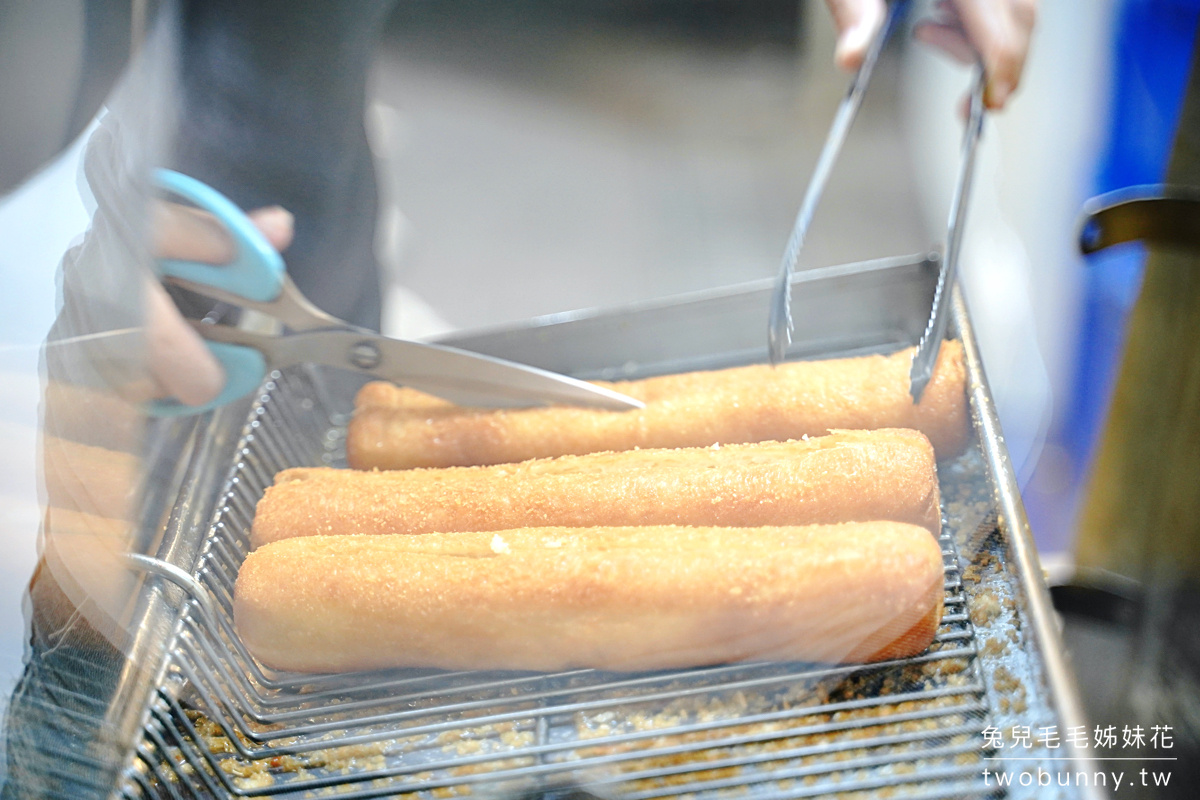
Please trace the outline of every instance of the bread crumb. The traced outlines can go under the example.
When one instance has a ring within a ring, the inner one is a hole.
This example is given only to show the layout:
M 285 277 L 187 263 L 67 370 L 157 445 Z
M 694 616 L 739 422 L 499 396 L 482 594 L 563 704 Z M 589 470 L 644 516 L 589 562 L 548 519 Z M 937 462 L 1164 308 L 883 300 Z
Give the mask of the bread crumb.
M 991 592 L 980 592 L 970 612 L 971 621 L 978 627 L 983 627 L 988 625 L 1000 615 L 1002 610 L 999 602 Z
M 502 538 L 499 534 L 495 534 L 491 541 L 491 550 L 497 554 L 506 554 L 511 552 L 511 548 Z

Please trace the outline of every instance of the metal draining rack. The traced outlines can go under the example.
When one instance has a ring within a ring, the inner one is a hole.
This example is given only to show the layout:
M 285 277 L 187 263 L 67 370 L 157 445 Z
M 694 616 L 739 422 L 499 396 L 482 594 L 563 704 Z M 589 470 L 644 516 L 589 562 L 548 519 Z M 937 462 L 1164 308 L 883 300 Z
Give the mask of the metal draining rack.
M 233 466 L 194 569 L 187 571 L 158 560 L 142 560 L 153 572 L 185 591 L 161 679 L 146 709 L 141 735 L 120 791 L 126 798 L 317 797 L 368 798 L 404 795 L 435 800 L 466 795 L 554 794 L 575 786 L 603 796 L 640 800 L 680 796 L 700 798 L 798 798 L 824 796 L 940 798 L 1001 796 L 982 774 L 1002 754 L 982 748 L 984 727 L 1060 720 L 1052 690 L 1047 690 L 1034 636 L 1012 634 L 1030 624 L 1022 586 L 1014 586 L 997 506 L 995 480 L 978 438 L 966 455 L 942 467 L 946 612 L 930 651 L 913 658 L 855 667 L 766 662 L 634 675 L 581 670 L 552 674 L 398 670 L 347 675 L 310 675 L 266 671 L 245 651 L 232 625 L 232 586 L 246 550 L 255 504 L 278 470 L 297 465 L 344 465 L 341 447 L 345 415 L 356 386 L 300 369 L 273 375 L 254 403 Z

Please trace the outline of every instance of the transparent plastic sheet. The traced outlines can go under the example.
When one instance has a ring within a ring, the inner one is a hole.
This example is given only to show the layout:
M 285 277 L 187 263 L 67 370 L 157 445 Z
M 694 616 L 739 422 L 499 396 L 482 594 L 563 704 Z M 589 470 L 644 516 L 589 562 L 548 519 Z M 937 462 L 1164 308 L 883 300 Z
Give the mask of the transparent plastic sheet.
M 111 788 L 124 753 L 125 738 L 112 725 L 108 712 L 115 689 L 142 666 L 129 658 L 141 581 L 128 567 L 127 554 L 160 528 L 160 520 L 146 517 L 146 501 L 168 474 L 143 468 L 152 439 L 146 438 L 142 403 L 153 391 L 145 356 L 144 289 L 153 274 L 147 229 L 150 167 L 160 162 L 173 125 L 173 36 L 166 12 L 87 134 L 77 187 L 92 217 L 86 233 L 63 255 L 59 271 L 58 314 L 42 348 L 38 480 L 41 515 L 38 565 L 30 580 L 24 610 L 28 634 L 25 668 L 9 700 L 4 721 L 6 775 L 2 791 L 3 798 L 104 797 Z

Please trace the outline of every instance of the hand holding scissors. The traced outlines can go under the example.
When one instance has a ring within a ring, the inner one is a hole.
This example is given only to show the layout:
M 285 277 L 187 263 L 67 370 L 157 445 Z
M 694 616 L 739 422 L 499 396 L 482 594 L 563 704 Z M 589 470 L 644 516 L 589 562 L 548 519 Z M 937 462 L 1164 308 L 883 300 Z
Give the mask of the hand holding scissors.
M 251 392 L 261 384 L 269 370 L 304 362 L 340 368 L 407 385 L 461 404 L 500 407 L 561 403 L 619 410 L 638 408 L 643 404 L 618 393 L 567 376 L 453 348 L 388 338 L 348 324 L 323 312 L 306 299 L 287 276 L 279 253 L 239 208 L 208 185 L 179 173 L 160 169 L 155 178 L 163 189 L 188 201 L 209 214 L 227 230 L 233 243 L 234 257 L 230 263 L 218 266 L 192 261 L 161 259 L 160 270 L 169 282 L 197 294 L 265 315 L 276 321 L 283 330 L 275 333 L 260 333 L 225 324 L 212 324 L 197 320 L 191 322 L 226 372 L 226 385 L 215 399 L 201 406 L 189 406 L 175 400 L 155 401 L 153 411 L 161 415 L 188 414 L 218 406 Z

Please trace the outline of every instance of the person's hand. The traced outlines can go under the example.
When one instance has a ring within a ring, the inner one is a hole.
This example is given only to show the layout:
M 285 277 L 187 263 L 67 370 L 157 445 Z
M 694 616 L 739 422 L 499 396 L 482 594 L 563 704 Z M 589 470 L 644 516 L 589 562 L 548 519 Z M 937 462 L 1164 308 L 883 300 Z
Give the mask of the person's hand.
M 978 54 L 988 75 L 984 101 L 989 109 L 1001 109 L 1019 84 L 1036 18 L 1038 0 L 938 0 L 936 18 L 920 22 L 916 29 L 916 37 L 965 63 L 973 62 Z M 884 0 L 826 0 L 838 31 L 835 61 L 842 69 L 855 69 L 860 64 L 875 33 L 884 22 L 886 12 Z
M 158 282 L 150 281 L 146 291 L 146 333 L 148 362 L 156 396 L 174 398 L 187 405 L 201 405 L 217 396 L 224 384 L 225 376 L 219 364 Z M 155 207 L 153 223 L 153 250 L 156 257 L 220 264 L 230 262 L 234 255 L 232 244 L 223 229 L 207 214 L 175 203 L 161 202 Z M 284 251 L 293 238 L 293 217 L 287 210 L 277 206 L 249 212 L 250 219 L 276 250 Z

